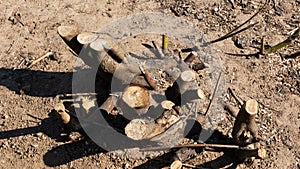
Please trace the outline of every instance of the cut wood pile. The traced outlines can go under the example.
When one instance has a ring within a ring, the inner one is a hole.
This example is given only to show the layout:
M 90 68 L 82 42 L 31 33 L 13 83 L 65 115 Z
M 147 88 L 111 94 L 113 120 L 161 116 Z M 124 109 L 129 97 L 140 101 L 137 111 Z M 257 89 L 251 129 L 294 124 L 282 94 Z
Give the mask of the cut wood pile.
M 238 112 L 234 112 L 235 110 L 228 108 L 236 118 L 233 128 L 232 135 L 234 141 L 232 145 L 197 143 L 199 144 L 180 144 L 186 133 L 184 132 L 186 125 L 188 119 L 193 119 L 204 126 L 203 122 L 207 117 L 213 101 L 218 82 L 216 86 L 211 86 L 207 80 L 209 76 L 205 69 L 209 68 L 209 64 L 204 62 L 197 56 L 197 52 L 190 49 L 177 49 L 171 50 L 170 48 L 176 46 L 171 44 L 170 37 L 163 35 L 162 40 L 162 48 L 159 48 L 155 42 L 151 40 L 151 44 L 141 44 L 142 47 L 147 48 L 152 51 L 153 57 L 149 59 L 147 55 L 141 56 L 133 53 L 136 51 L 128 51 L 125 46 L 113 44 L 111 48 L 106 49 L 105 40 L 99 38 L 93 33 L 79 33 L 77 26 L 61 26 L 57 29 L 59 34 L 75 55 L 79 57 L 90 67 L 97 70 L 97 75 L 94 79 L 100 79 L 111 86 L 108 95 L 96 97 L 101 99 L 94 100 L 89 98 L 90 95 L 101 95 L 97 93 L 73 94 L 72 103 L 67 104 L 66 100 L 62 99 L 60 104 L 54 108 L 57 115 L 62 121 L 65 124 L 74 130 L 80 132 L 84 135 L 85 128 L 78 118 L 77 109 L 81 109 L 85 114 L 87 125 L 89 124 L 89 120 L 94 118 L 93 113 L 101 113 L 102 115 L 111 119 L 122 117 L 124 124 L 118 124 L 118 121 L 110 120 L 114 129 L 125 136 L 137 142 L 141 142 L 145 141 L 164 143 L 157 146 L 150 144 L 146 147 L 142 147 L 136 146 L 142 151 L 158 151 L 171 149 L 192 148 L 202 148 L 210 150 L 217 149 L 230 149 L 234 151 L 237 157 L 241 162 L 248 161 L 252 161 L 256 158 L 266 158 L 266 150 L 260 146 L 257 136 L 257 129 L 255 121 L 255 117 L 258 111 L 258 103 L 252 99 L 241 103 L 242 105 Z M 181 168 L 182 165 L 179 159 L 175 161 L 170 168 Z M 99 132 L 106 127 L 101 124 L 97 124 Z M 220 73 L 218 81 L 222 74 Z

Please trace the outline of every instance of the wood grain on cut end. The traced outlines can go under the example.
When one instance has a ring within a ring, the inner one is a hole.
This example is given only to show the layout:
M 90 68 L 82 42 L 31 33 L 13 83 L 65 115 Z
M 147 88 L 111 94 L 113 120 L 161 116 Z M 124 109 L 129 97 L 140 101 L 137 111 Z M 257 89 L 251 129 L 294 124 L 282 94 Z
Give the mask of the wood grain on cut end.
M 171 101 L 167 100 L 165 100 L 161 102 L 161 105 L 163 109 L 167 110 L 171 110 L 173 107 L 174 106 L 176 105 Z
M 170 169 L 181 169 L 182 167 L 182 162 L 178 160 L 175 161 L 171 164 Z
M 193 71 L 189 70 L 182 72 L 180 76 L 181 80 L 185 82 L 191 82 L 191 81 L 195 80 L 195 73 Z
M 258 112 L 258 104 L 256 100 L 252 99 L 248 100 L 245 104 L 245 108 L 246 112 L 250 115 L 256 115 Z
M 128 137 L 133 139 L 135 140 L 139 140 L 143 139 L 149 134 L 155 130 L 156 125 L 153 123 L 148 122 L 141 119 L 135 119 L 131 121 L 127 124 L 125 128 L 125 133 Z
M 92 42 L 96 40 L 98 37 L 95 33 L 87 32 L 84 32 L 80 33 L 77 37 L 78 42 L 84 45 Z
M 124 90 L 122 98 L 125 103 L 129 106 L 133 108 L 143 108 L 149 105 L 150 103 L 150 98 L 148 90 L 143 87 L 135 85 L 131 85 Z
M 76 36 L 77 36 L 79 32 L 78 31 L 78 27 L 74 25 L 69 25 L 71 26 L 59 26 L 58 29 L 58 34 L 64 39 L 68 41 L 70 41 Z

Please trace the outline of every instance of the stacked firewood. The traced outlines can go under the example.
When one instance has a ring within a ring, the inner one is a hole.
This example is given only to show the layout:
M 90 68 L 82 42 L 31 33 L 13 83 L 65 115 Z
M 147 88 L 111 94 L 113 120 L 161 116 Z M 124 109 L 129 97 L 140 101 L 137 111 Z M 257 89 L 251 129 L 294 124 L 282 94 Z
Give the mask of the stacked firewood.
M 168 133 L 170 128 L 176 126 L 175 124 L 179 122 L 181 123 L 194 113 L 199 111 L 198 105 L 199 100 L 207 100 L 209 103 L 208 94 L 200 88 L 196 81 L 197 76 L 197 71 L 205 69 L 208 65 L 200 60 L 196 52 L 190 51 L 186 57 L 182 57 L 180 50 L 176 50 L 178 57 L 174 57 L 175 50 L 171 52 L 168 48 L 168 38 L 163 36 L 163 45 L 161 50 L 154 42 L 152 47 L 155 51 L 158 57 L 147 60 L 141 60 L 134 57 L 119 46 L 115 45 L 108 48 L 105 46 L 106 41 L 99 39 L 97 34 L 93 33 L 79 33 L 77 26 L 62 26 L 57 29 L 59 34 L 74 54 L 81 58 L 86 64 L 93 68 L 97 69 L 97 76 L 103 79 L 114 87 L 111 94 L 105 99 L 101 103 L 97 109 L 108 115 L 123 115 L 129 122 L 123 129 L 126 136 L 134 140 L 143 140 L 147 139 L 158 140 L 164 136 L 172 137 L 172 134 Z M 257 129 L 255 121 L 255 116 L 258 111 L 258 103 L 254 100 L 247 100 L 243 105 L 238 113 L 233 113 L 237 116 L 234 125 L 232 135 L 236 145 L 227 147 L 222 145 L 198 144 L 199 147 L 213 147 L 236 149 L 236 152 L 241 160 L 266 157 L 266 150 L 252 143 L 257 142 Z M 65 109 L 62 102 L 55 109 L 56 113 L 63 123 L 77 130 L 81 130 L 81 126 L 76 118 L 76 112 Z M 175 148 L 190 147 L 197 147 L 197 144 L 191 145 L 174 146 Z M 93 101 L 86 99 L 83 104 L 88 104 Z M 160 84 L 162 80 L 166 82 L 164 86 Z M 90 109 L 86 109 L 87 114 Z M 162 72 L 165 74 L 163 77 Z

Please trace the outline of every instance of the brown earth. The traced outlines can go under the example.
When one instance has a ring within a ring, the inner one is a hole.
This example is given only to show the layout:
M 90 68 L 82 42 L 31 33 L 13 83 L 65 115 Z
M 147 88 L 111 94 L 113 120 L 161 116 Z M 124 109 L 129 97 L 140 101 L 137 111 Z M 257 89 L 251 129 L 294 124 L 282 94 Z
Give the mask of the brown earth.
M 230 1 L 203 0 L 195 1 L 186 0 L 180 1 L 154 0 L 93 1 L 89 0 L 84 1 L 72 0 L 44 2 L 40 1 L 25 1 L 0 2 L 1 13 L 0 20 L 0 39 L 2 44 L 0 62 L 0 147 L 1 153 L 0 168 L 156 168 L 168 167 L 172 161 L 168 155 L 152 159 L 137 160 L 119 157 L 104 151 L 87 139 L 78 141 L 70 141 L 65 136 L 69 131 L 51 112 L 55 104 L 59 102 L 59 95 L 71 93 L 71 88 L 73 67 L 76 57 L 70 53 L 57 33 L 57 27 L 61 25 L 77 24 L 81 31 L 96 31 L 104 25 L 123 16 L 136 13 L 150 11 L 159 11 L 191 21 L 211 40 L 221 36 L 253 15 L 263 3 L 257 0 L 253 1 L 241 0 L 235 2 L 235 9 Z M 288 37 L 288 33 L 299 26 L 300 1 L 272 1 L 267 4 L 264 11 L 252 20 L 260 22 L 256 26 L 231 38 L 212 45 L 216 50 L 223 63 L 223 67 L 226 77 L 226 86 L 232 88 L 237 96 L 245 100 L 253 98 L 260 102 L 260 110 L 256 120 L 259 126 L 259 136 L 264 140 L 268 155 L 268 159 L 258 160 L 249 168 L 284 168 L 295 169 L 300 167 L 299 127 L 300 111 L 300 57 L 286 59 L 285 56 L 300 51 L 300 41 L 299 37 L 287 47 L 273 54 L 255 57 L 252 54 L 257 52 L 262 35 L 269 45 L 274 45 Z M 202 168 L 220 168 L 220 160 L 230 163 L 230 157 L 218 158 L 224 153 L 203 151 L 194 158 L 185 162 Z M 225 110 L 226 119 L 219 127 L 223 134 L 231 133 L 233 119 Z M 49 51 L 55 52 L 55 58 L 46 58 L 29 69 L 25 68 L 27 64 L 47 53 Z M 231 104 L 236 104 L 229 94 L 226 99 Z M 15 18 L 21 17 L 19 22 L 10 20 L 15 12 Z M 242 164 L 237 168 L 243 168 Z

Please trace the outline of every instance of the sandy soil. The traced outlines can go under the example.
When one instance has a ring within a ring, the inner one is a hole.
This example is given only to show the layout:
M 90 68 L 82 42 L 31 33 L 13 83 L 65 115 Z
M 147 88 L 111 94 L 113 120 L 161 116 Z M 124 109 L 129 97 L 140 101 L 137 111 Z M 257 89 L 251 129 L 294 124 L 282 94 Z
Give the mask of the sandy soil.
M 135 160 L 126 158 L 121 158 L 103 150 L 87 139 L 76 141 L 71 141 L 64 135 L 70 131 L 50 112 L 59 100 L 59 95 L 71 93 L 73 65 L 76 58 L 68 49 L 57 33 L 57 27 L 61 25 L 77 24 L 81 31 L 96 31 L 104 25 L 126 15 L 148 11 L 157 11 L 180 17 L 194 23 L 211 40 L 221 36 L 253 15 L 263 3 L 257 0 L 253 1 L 241 0 L 235 2 L 234 8 L 230 1 L 202 0 L 195 1 L 187 0 L 178 1 L 158 0 L 128 0 L 116 1 L 70 0 L 45 2 L 39 1 L 0 1 L 1 14 L 0 19 L 0 38 L 2 46 L 0 50 L 0 147 L 1 153 L 0 168 L 146 168 L 159 168 L 168 167 L 172 161 L 168 155 L 152 159 Z M 300 97 L 300 57 L 286 59 L 285 56 L 300 50 L 300 41 L 299 37 L 287 47 L 273 54 L 256 57 L 251 54 L 257 53 L 262 35 L 268 45 L 274 45 L 288 37 L 288 33 L 299 26 L 300 1 L 273 1 L 268 3 L 265 10 L 252 20 L 259 22 L 256 26 L 231 38 L 212 45 L 216 50 L 223 63 L 223 67 L 226 77 L 226 86 L 231 88 L 243 100 L 253 98 L 261 102 L 257 120 L 259 127 L 259 135 L 265 143 L 267 149 L 268 159 L 258 160 L 249 168 L 284 168 L 295 169 L 300 167 L 299 141 Z M 229 163 L 231 159 L 223 153 L 204 151 L 200 151 L 197 156 L 186 163 L 202 168 L 219 168 L 222 160 Z M 223 135 L 231 132 L 233 119 L 225 110 L 226 119 L 219 127 Z M 45 59 L 27 70 L 27 64 L 47 53 L 49 51 L 54 52 L 56 57 Z M 230 104 L 237 105 L 231 96 L 227 95 L 226 99 Z M 19 20 L 11 20 L 14 13 Z

